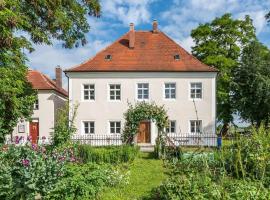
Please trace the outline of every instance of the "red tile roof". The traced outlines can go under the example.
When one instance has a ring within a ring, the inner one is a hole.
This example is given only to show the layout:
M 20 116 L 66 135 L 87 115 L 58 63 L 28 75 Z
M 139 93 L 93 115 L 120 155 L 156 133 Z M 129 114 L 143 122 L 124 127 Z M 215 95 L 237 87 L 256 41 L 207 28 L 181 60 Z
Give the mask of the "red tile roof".
M 52 80 L 47 76 L 38 71 L 34 70 L 29 70 L 27 76 L 28 81 L 31 83 L 33 88 L 39 90 L 53 90 L 65 96 L 66 97 L 68 97 L 68 95 L 67 91 L 62 88 L 58 87 L 54 81 Z
M 129 49 L 129 37 L 128 33 L 125 34 L 108 47 L 101 51 L 95 56 L 87 61 L 79 65 L 65 71 L 66 72 L 97 72 L 112 71 L 127 72 L 131 71 L 167 72 L 216 72 L 219 70 L 204 64 L 194 57 L 166 35 L 162 32 L 154 33 L 151 31 L 135 31 L 135 45 L 134 49 Z M 177 54 L 180 54 L 180 60 L 175 60 L 173 56 Z M 113 59 L 109 60 L 104 59 L 106 55 L 111 55 Z

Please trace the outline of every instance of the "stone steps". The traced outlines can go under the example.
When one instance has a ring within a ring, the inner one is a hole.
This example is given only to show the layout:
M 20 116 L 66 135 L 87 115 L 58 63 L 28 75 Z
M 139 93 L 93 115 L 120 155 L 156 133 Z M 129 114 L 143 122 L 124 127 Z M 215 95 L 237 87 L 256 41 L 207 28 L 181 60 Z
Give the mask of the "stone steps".
M 146 143 L 144 144 L 145 143 L 141 143 L 137 145 L 140 147 L 140 151 L 143 152 L 154 152 L 154 145 Z

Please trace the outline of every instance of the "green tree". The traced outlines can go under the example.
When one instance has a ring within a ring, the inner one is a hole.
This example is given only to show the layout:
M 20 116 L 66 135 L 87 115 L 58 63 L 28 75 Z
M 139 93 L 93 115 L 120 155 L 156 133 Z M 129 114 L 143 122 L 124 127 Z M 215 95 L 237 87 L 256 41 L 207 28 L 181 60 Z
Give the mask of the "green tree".
M 233 87 L 233 95 L 234 105 L 236 106 L 239 113 L 242 118 L 259 127 L 263 121 L 267 125 L 269 124 L 270 116 L 270 51 L 267 47 L 256 41 L 254 41 L 248 46 L 244 48 L 241 58 L 241 64 L 235 68 L 234 72 Z
M 46 1 L 42 0 L 0 0 L 0 90 L 0 143 L 4 142 L 5 135 L 11 133 L 19 118 L 23 117 L 28 118 L 32 112 L 32 106 L 36 98 L 36 92 L 32 90 L 26 78 L 28 69 L 25 64 L 27 59 L 24 53 L 24 50 L 33 51 L 32 43 L 41 44 L 47 44 L 51 46 L 53 39 L 63 41 L 63 47 L 70 48 L 86 44 L 85 34 L 89 31 L 90 27 L 87 21 L 87 14 L 98 17 L 100 13 L 100 5 L 98 0 L 50 0 Z
M 268 14 L 265 15 L 267 16 L 265 16 L 269 24 L 270 22 L 270 10 Z
M 241 49 L 248 44 L 248 43 L 256 38 L 255 33 L 255 29 L 249 16 L 246 16 L 244 20 L 233 19 L 231 15 L 227 13 L 220 17 L 215 19 L 210 23 L 202 24 L 192 31 L 191 35 L 195 42 L 195 46 L 191 48 L 193 55 L 206 64 L 215 67 L 220 71 L 218 76 L 217 83 L 217 116 L 219 121 L 224 123 L 223 130 L 225 130 L 229 123 L 233 121 L 233 112 L 234 114 L 233 106 L 231 98 L 231 92 L 232 70 L 239 65 L 239 57 L 241 53 Z

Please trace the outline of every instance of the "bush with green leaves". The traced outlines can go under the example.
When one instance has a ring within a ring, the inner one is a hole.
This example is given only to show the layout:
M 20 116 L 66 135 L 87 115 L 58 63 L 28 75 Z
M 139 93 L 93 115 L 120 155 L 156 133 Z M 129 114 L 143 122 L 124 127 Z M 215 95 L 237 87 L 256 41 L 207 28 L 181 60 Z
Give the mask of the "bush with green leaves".
M 252 133 L 250 137 L 242 137 L 236 140 L 233 145 L 228 147 L 224 148 L 220 155 L 220 162 L 225 168 L 228 173 L 233 176 L 237 178 L 243 178 L 243 179 L 247 178 L 257 180 L 262 180 L 265 185 L 270 185 L 270 130 L 264 128 L 263 126 L 257 129 L 253 129 Z
M 76 128 L 74 124 L 74 121 L 76 117 L 77 113 L 78 105 L 75 105 L 73 109 L 73 111 L 71 115 L 71 119 L 69 114 L 70 108 L 68 103 L 66 103 L 66 105 L 62 108 L 58 110 L 56 118 L 56 123 L 53 131 L 51 135 L 52 137 L 52 145 L 53 147 L 57 147 L 65 145 L 71 143 L 71 138 L 73 134 L 75 134 L 77 129 Z
M 139 147 L 130 145 L 115 146 L 97 147 L 93 147 L 89 145 L 80 145 L 78 148 L 78 155 L 82 162 L 86 163 L 90 162 L 99 163 L 109 163 L 113 164 L 132 161 L 135 159 L 139 152 Z
M 224 147 L 221 151 L 203 152 L 198 151 L 191 153 L 183 153 L 179 159 L 170 160 L 165 164 L 171 173 L 168 178 L 156 191 L 157 199 L 190 199 L 191 197 L 194 199 L 210 199 L 219 200 L 228 199 L 251 200 L 255 199 L 266 200 L 270 199 L 270 148 L 270 136 L 269 131 L 262 126 L 258 129 L 254 129 L 252 135 L 248 137 L 244 136 L 239 138 L 230 147 Z
M 39 194 L 39 195 L 43 196 L 49 191 L 53 189 L 58 181 L 64 173 L 64 168 L 65 158 L 61 155 L 56 154 L 54 155 L 46 154 L 46 150 L 44 146 L 40 147 L 36 145 L 30 146 L 4 146 L 0 148 L 0 199 L 12 200 L 21 199 L 34 199 L 35 196 Z
M 270 196 L 270 192 L 268 188 L 263 187 L 261 183 L 256 181 L 244 180 L 233 179 L 229 177 L 225 176 L 217 180 L 213 177 L 209 175 L 202 174 L 202 173 L 195 172 L 193 173 L 184 174 L 172 176 L 164 183 L 160 186 L 156 192 L 156 199 L 165 200 L 184 200 L 189 199 L 212 200 L 228 200 L 232 199 L 243 200 L 251 200 L 255 199 L 264 200 L 268 200 Z
M 50 199 L 59 200 L 75 200 L 79 199 L 82 200 L 95 199 L 105 186 L 114 186 L 119 184 L 126 183 L 128 178 L 125 174 L 109 165 L 100 165 L 92 163 L 88 163 L 86 164 L 74 164 L 66 166 L 66 171 L 65 175 L 56 185 L 53 190 L 52 190 L 43 198 L 50 200 Z

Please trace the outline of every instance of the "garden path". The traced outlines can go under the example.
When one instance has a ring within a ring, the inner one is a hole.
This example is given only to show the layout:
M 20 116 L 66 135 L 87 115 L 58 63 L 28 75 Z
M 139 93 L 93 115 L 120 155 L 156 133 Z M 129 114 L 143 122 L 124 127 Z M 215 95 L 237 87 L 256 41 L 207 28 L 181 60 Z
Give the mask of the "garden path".
M 165 169 L 163 166 L 162 160 L 155 159 L 151 153 L 140 153 L 139 157 L 134 160 L 132 164 L 129 165 L 130 175 L 129 184 L 127 185 L 117 187 L 113 188 L 107 188 L 101 195 L 100 199 L 105 200 L 140 200 L 151 199 L 151 192 L 154 188 L 158 187 L 161 183 L 166 177 Z

